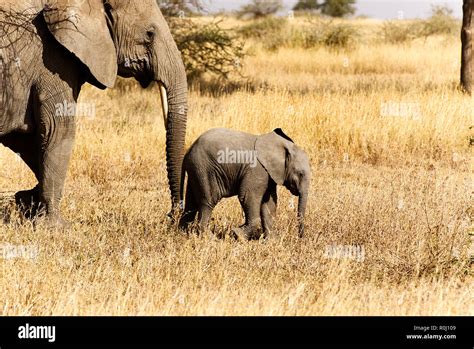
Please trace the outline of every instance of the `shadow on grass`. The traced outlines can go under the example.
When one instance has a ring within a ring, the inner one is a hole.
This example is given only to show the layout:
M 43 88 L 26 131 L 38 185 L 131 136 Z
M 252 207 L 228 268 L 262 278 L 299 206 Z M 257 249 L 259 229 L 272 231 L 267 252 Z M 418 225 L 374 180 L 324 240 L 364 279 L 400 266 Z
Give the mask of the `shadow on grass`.
M 0 224 L 10 224 L 14 215 L 15 210 L 16 208 L 14 195 L 16 194 L 12 192 L 0 192 Z

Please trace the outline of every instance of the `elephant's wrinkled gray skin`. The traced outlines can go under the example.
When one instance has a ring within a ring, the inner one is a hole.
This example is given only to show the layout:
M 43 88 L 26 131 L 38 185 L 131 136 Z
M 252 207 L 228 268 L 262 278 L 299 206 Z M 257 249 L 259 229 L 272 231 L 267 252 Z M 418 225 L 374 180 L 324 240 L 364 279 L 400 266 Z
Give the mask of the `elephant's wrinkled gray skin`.
M 304 217 L 307 203 L 311 172 L 307 154 L 279 129 L 267 134 L 259 136 L 227 129 L 220 128 L 207 131 L 197 139 L 186 154 L 183 162 L 182 183 L 183 189 L 185 172 L 188 174 L 184 213 L 180 221 L 180 229 L 186 229 L 198 213 L 200 231 L 207 227 L 213 209 L 222 198 L 237 195 L 245 214 L 245 224 L 239 228 L 234 229 L 235 234 L 250 239 L 258 238 L 261 222 L 264 237 L 271 231 L 277 203 L 277 185 L 284 185 L 294 195 L 299 196 L 298 212 L 299 234 L 302 238 L 304 231 Z
M 166 126 L 166 146 L 168 177 L 174 207 L 180 202 L 180 183 L 187 114 L 187 86 L 185 70 L 180 54 L 155 0 L 0 0 L 0 142 L 20 155 L 39 180 L 37 187 L 28 191 L 17 193 L 16 199 L 28 208 L 40 204 L 45 217 L 54 224 L 62 224 L 59 206 L 75 134 L 75 116 L 66 114 L 68 109 L 57 107 L 75 105 L 82 86 L 86 81 L 102 89 L 113 86 L 117 76 L 134 77 L 144 88 L 154 81 L 160 85 Z

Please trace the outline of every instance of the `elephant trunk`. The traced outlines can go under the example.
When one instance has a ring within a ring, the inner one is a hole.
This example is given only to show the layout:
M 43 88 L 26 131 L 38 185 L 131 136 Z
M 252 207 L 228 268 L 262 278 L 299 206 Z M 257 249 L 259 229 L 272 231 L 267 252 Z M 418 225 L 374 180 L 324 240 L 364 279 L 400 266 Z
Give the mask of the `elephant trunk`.
M 301 239 L 304 235 L 304 228 L 305 230 L 304 221 L 305 213 L 307 204 L 308 192 L 307 190 L 306 190 L 299 194 L 298 207 L 297 216 L 298 226 L 299 236 Z
M 172 203 L 172 210 L 176 208 L 180 203 L 182 199 L 180 191 L 181 173 L 182 164 L 184 152 L 187 118 L 187 81 L 184 67 L 181 63 L 176 69 L 178 70 L 173 79 L 170 79 L 164 82 L 158 81 L 160 88 L 161 99 L 166 132 L 166 153 L 167 171 Z

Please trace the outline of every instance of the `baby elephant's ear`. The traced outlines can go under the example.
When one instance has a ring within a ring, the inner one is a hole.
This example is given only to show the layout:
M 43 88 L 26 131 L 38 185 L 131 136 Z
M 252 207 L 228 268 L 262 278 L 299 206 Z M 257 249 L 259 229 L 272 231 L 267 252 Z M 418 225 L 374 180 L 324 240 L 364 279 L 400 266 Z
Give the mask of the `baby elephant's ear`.
M 289 141 L 292 143 L 294 143 L 292 139 L 284 133 L 284 131 L 280 128 L 278 128 L 273 131 L 273 132 Z
M 288 145 L 289 141 L 280 136 L 275 132 L 271 132 L 271 133 L 259 136 L 257 138 L 255 145 L 256 154 L 259 161 L 271 177 L 278 185 L 282 185 L 285 181 L 286 165 L 289 150 Z

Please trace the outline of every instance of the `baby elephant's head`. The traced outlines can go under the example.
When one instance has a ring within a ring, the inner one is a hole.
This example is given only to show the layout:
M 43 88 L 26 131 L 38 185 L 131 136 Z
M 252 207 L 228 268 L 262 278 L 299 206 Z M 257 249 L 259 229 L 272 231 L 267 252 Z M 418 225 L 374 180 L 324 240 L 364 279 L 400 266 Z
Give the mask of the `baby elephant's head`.
M 298 207 L 298 211 L 299 233 L 302 237 L 304 233 L 304 218 L 310 186 L 311 174 L 309 159 L 306 153 L 293 142 L 289 137 L 285 135 L 281 129 L 277 129 L 272 132 L 258 137 L 255 146 L 258 160 L 266 170 L 272 179 L 279 185 L 283 185 L 294 195 L 299 196 Z

